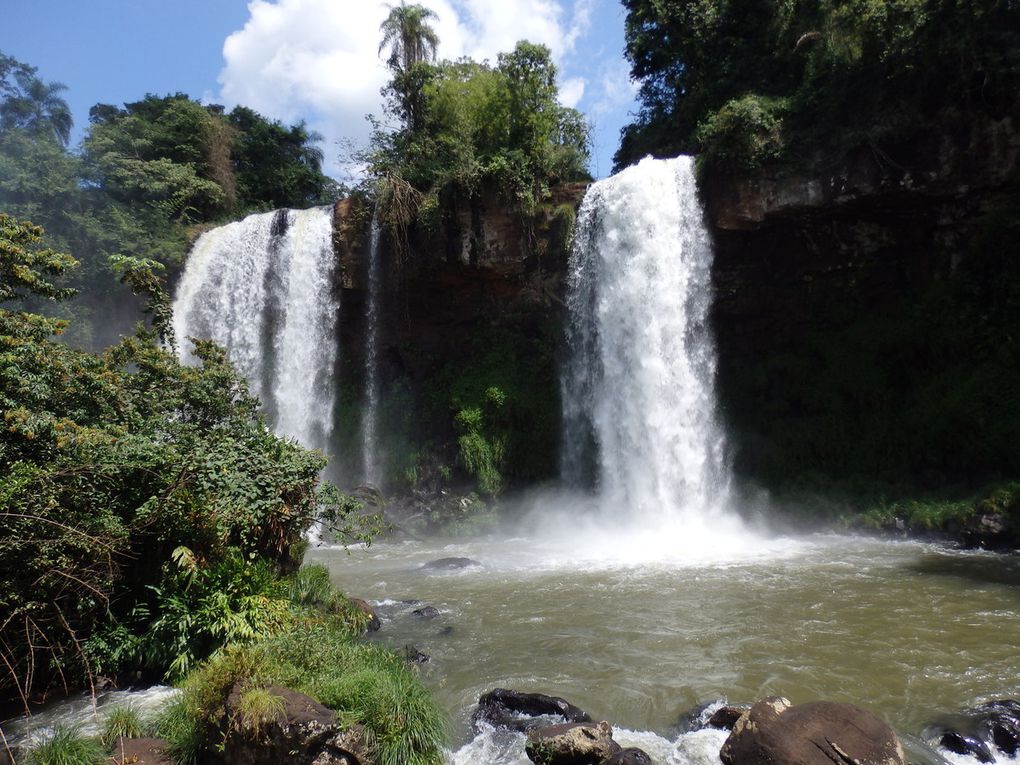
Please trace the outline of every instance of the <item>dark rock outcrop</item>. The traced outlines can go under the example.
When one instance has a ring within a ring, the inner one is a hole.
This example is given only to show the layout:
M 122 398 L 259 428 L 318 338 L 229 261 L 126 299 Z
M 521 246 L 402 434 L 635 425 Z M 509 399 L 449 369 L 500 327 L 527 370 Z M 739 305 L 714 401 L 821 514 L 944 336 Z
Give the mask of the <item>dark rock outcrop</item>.
M 987 744 L 981 739 L 954 731 L 946 731 L 937 740 L 938 745 L 956 754 L 973 756 L 981 763 L 992 763 L 994 758 Z
M 431 657 L 423 652 L 414 645 L 406 645 L 403 650 L 403 654 L 406 661 L 411 664 L 425 664 L 431 661 Z
M 770 697 L 759 701 L 738 720 L 719 754 L 725 765 L 774 765 L 778 763 L 796 763 L 802 765 L 906 765 L 903 747 L 893 731 L 881 720 L 871 713 L 848 704 L 821 701 L 793 706 L 784 698 Z
M 440 611 L 436 608 L 432 606 L 425 606 L 423 607 L 412 611 L 413 615 L 421 619 L 432 619 L 440 616 Z
M 982 717 L 982 727 L 996 748 L 1008 756 L 1013 757 L 1020 751 L 1020 702 L 1013 700 L 996 700 L 982 705 L 976 710 Z
M 744 713 L 748 711 L 750 707 L 746 706 L 738 706 L 726 705 L 716 710 L 707 720 L 706 727 L 710 727 L 727 730 L 732 730 L 736 723 Z
M 529 732 L 525 749 L 528 756 L 536 765 L 599 765 L 605 760 L 621 751 L 621 747 L 612 738 L 612 729 L 608 722 L 602 721 L 598 723 L 567 723 L 536 729 Z
M 524 732 L 547 725 L 552 722 L 569 723 L 591 722 L 592 718 L 584 711 L 562 698 L 536 693 L 523 693 L 513 690 L 496 688 L 482 695 L 479 699 L 478 705 L 471 718 L 473 730 L 477 733 L 479 729 L 479 724 L 484 722 L 494 727 Z
M 229 694 L 219 726 L 223 747 L 218 759 L 225 765 L 276 765 L 282 761 L 298 765 L 370 765 L 363 730 L 358 726 L 346 728 L 340 726 L 335 712 L 304 694 L 278 686 L 269 686 L 266 690 L 281 701 L 281 711 L 270 719 L 250 720 L 241 712 L 242 687 L 236 685 Z

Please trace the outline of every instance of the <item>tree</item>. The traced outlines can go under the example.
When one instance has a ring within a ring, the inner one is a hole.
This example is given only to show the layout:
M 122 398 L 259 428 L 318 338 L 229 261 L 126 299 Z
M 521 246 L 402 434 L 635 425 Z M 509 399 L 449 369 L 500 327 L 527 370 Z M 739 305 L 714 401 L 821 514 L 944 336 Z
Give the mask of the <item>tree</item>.
M 394 73 L 394 78 L 386 90 L 394 95 L 397 106 L 395 110 L 411 133 L 417 133 L 422 129 L 425 109 L 423 91 L 433 73 L 429 65 L 435 58 L 439 40 L 435 32 L 429 25 L 428 20 L 437 18 L 435 12 L 420 5 L 408 5 L 402 0 L 400 6 L 390 6 L 389 14 L 380 27 L 384 35 L 378 51 L 390 48 L 390 53 L 387 64 Z
M 46 83 L 38 77 L 36 68 L 24 64 L 0 53 L 0 97 L 0 130 L 23 129 L 38 133 L 50 132 L 63 147 L 68 144 L 73 121 L 68 103 L 59 95 L 68 88 L 59 82 Z
M 435 12 L 420 5 L 408 5 L 402 0 L 400 6 L 389 6 L 390 10 L 388 16 L 380 26 L 383 36 L 379 49 L 380 54 L 386 48 L 391 49 L 387 64 L 395 73 L 409 73 L 416 64 L 435 61 L 439 40 L 437 35 L 429 24 L 429 20 L 439 18 Z

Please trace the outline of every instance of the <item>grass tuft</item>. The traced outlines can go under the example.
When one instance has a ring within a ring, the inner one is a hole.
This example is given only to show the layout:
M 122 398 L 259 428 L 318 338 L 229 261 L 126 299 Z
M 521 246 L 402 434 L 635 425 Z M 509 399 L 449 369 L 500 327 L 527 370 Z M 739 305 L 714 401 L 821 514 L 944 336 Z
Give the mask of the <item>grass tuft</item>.
M 57 725 L 53 730 L 49 737 L 31 749 L 25 761 L 27 765 L 103 765 L 107 757 L 106 749 L 98 739 L 84 735 L 79 728 L 72 726 L 63 726 Z
M 137 707 L 130 705 L 117 705 L 104 714 L 100 739 L 105 746 L 111 747 L 121 738 L 137 738 L 144 735 L 145 727 L 141 715 Z

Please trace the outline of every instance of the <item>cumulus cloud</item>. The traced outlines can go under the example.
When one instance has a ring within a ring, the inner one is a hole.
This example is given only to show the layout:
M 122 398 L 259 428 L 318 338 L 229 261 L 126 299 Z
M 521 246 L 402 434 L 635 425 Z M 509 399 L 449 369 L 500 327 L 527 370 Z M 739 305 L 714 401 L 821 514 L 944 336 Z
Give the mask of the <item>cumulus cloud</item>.
M 342 139 L 364 146 L 370 136 L 365 114 L 380 115 L 380 90 L 390 78 L 379 52 L 379 28 L 390 8 L 386 3 L 343 0 L 251 0 L 248 5 L 249 17 L 243 28 L 230 35 L 223 45 L 225 64 L 220 74 L 221 100 L 229 106 L 244 104 L 268 116 L 288 122 L 303 118 L 324 137 L 328 172 L 343 174 L 338 158 Z M 558 62 L 570 53 L 589 25 L 593 0 L 575 0 L 568 14 L 564 4 L 556 0 L 420 0 L 439 16 L 433 23 L 440 40 L 439 57 L 454 59 L 465 55 L 494 62 L 499 52 L 510 50 L 521 38 L 547 45 Z M 584 94 L 584 81 L 577 77 L 566 80 L 563 103 L 575 105 Z
M 575 77 L 565 80 L 560 84 L 559 93 L 559 101 L 562 106 L 575 109 L 585 94 L 586 80 L 581 77 Z
M 366 147 L 370 130 L 365 115 L 381 116 L 381 89 L 390 78 L 379 51 L 380 25 L 390 10 L 386 2 L 374 0 L 249 0 L 249 16 L 243 28 L 230 35 L 224 43 L 224 66 L 220 74 L 221 91 L 216 99 L 228 106 L 244 104 L 266 115 L 290 123 L 302 119 L 323 136 L 327 172 L 337 177 L 359 173 L 359 169 L 340 164 L 341 144 Z M 628 120 L 627 112 L 633 106 L 636 87 L 621 56 L 623 11 L 614 0 L 417 0 L 438 14 L 433 24 L 440 39 L 439 57 L 453 59 L 466 55 L 494 63 L 499 52 L 510 50 L 519 39 L 548 45 L 561 72 L 560 103 L 585 110 L 596 126 L 594 156 L 611 155 L 620 126 Z M 599 174 L 599 161 L 593 169 Z

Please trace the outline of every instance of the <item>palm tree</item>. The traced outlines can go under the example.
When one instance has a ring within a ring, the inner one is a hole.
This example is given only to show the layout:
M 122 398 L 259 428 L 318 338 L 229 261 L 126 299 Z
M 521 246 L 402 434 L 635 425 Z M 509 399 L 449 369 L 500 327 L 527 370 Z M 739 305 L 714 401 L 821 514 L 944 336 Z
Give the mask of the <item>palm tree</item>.
M 428 22 L 439 17 L 435 12 L 421 5 L 407 5 L 404 0 L 397 6 L 388 6 L 390 10 L 386 20 L 379 26 L 384 36 L 379 48 L 380 53 L 388 47 L 391 51 L 386 64 L 397 73 L 408 73 L 415 64 L 435 60 L 439 40 L 437 35 Z
M 18 88 L 9 88 L 10 93 L 0 104 L 0 129 L 20 128 L 35 132 L 52 131 L 55 138 L 65 147 L 68 143 L 73 122 L 71 113 L 67 103 L 59 94 L 68 89 L 65 85 L 57 82 L 46 83 L 36 76 L 33 68 L 26 68 L 14 73 Z

